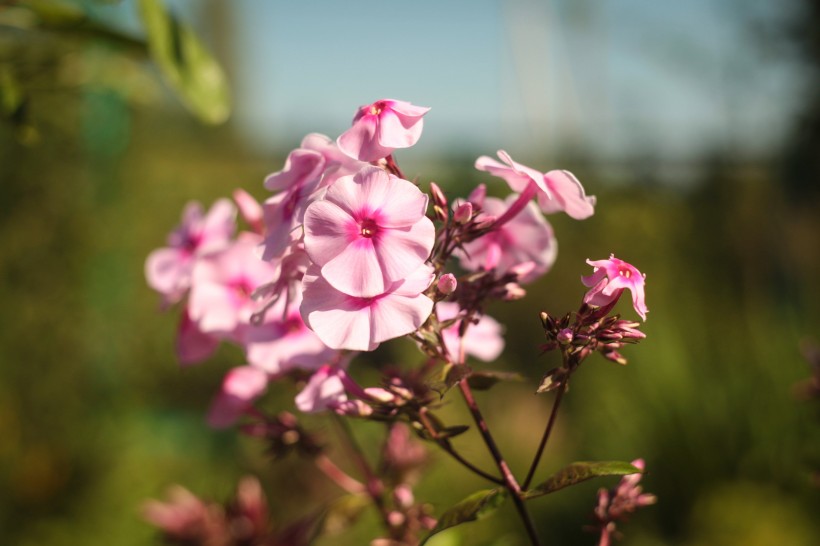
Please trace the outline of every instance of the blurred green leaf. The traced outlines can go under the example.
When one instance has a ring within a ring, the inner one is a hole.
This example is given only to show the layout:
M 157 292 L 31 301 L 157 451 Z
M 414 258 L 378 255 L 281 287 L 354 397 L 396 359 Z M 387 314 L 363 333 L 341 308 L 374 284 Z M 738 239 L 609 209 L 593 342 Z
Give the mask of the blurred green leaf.
M 0 107 L 3 117 L 9 118 L 13 118 L 23 105 L 24 99 L 24 93 L 19 81 L 11 69 L 6 66 L 0 66 Z
M 617 461 L 603 461 L 601 462 L 576 462 L 564 467 L 541 484 L 525 492 L 522 497 L 527 500 L 545 495 L 599 476 L 626 475 L 630 474 L 641 473 L 641 470 L 629 463 Z
M 204 123 L 217 124 L 224 122 L 230 114 L 230 102 L 228 84 L 222 68 L 208 52 L 190 28 L 176 19 L 165 7 L 160 0 L 139 0 L 140 14 L 145 26 L 150 54 L 161 70 L 162 74 L 180 97 L 184 105 Z
M 422 540 L 419 546 L 423 546 L 431 537 L 444 530 L 461 524 L 486 518 L 493 513 L 506 501 L 507 495 L 506 491 L 497 489 L 479 491 L 467 497 L 443 513 L 434 529 Z
M 462 379 L 470 376 L 473 372 L 471 368 L 462 364 L 447 363 L 442 369 L 437 379 L 430 384 L 430 388 L 436 392 L 442 397 L 456 384 Z
M 471 373 L 467 381 L 470 387 L 476 390 L 488 390 L 500 382 L 505 381 L 524 381 L 524 377 L 520 373 L 499 371 L 479 371 Z
M 365 495 L 347 495 L 335 501 L 329 506 L 324 514 L 321 526 L 323 532 L 334 534 L 343 531 L 358 521 L 362 513 L 371 506 L 370 498 Z
M 87 19 L 87 15 L 84 9 L 79 5 L 75 3 L 62 0 L 21 0 L 16 3 L 33 11 L 45 26 L 53 28 L 57 28 L 77 25 Z

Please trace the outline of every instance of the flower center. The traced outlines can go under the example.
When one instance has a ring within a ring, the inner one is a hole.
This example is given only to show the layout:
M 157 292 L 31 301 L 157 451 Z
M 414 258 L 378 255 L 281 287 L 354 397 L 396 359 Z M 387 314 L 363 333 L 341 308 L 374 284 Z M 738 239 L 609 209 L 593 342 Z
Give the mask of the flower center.
M 369 114 L 374 115 L 378 115 L 381 113 L 382 109 L 378 103 L 370 106 L 369 110 Z
M 361 221 L 360 226 L 360 233 L 363 237 L 367 238 L 371 238 L 377 233 L 378 227 L 375 221 L 368 218 Z
M 627 279 L 631 277 L 631 271 L 627 269 L 620 269 L 619 271 L 619 275 L 627 278 Z

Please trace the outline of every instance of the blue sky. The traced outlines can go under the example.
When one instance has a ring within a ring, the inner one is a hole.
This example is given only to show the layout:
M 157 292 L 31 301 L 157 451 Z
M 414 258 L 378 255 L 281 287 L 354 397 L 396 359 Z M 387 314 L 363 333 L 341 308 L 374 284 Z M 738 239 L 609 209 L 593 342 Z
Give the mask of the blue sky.
M 316 131 L 335 137 L 347 127 L 357 106 L 382 98 L 396 98 L 431 107 L 418 153 L 434 154 L 440 148 L 465 150 L 477 155 L 505 147 L 514 155 L 554 155 L 578 146 L 608 161 L 644 154 L 687 160 L 717 146 L 743 154 L 766 154 L 775 147 L 785 132 L 800 89 L 799 71 L 783 58 L 766 58 L 765 44 L 752 32 L 755 26 L 789 15 L 790 1 L 692 0 L 674 2 L 661 0 L 551 0 L 359 1 L 307 0 L 295 2 L 240 0 L 218 10 L 221 30 L 230 30 L 228 47 L 217 53 L 230 68 L 236 100 L 235 119 L 253 144 L 263 149 L 294 146 L 305 132 Z M 205 2 L 175 0 L 171 3 L 208 39 L 213 32 L 214 15 Z

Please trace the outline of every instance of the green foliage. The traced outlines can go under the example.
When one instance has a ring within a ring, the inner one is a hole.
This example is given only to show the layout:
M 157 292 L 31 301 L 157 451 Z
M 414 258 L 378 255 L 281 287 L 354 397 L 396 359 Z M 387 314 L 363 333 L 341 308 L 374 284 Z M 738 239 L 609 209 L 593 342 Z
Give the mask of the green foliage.
M 588 480 L 599 476 L 619 476 L 642 472 L 630 463 L 615 461 L 606 461 L 604 462 L 575 462 L 563 468 L 554 474 L 544 482 L 528 490 L 524 495 L 525 500 L 533 499 Z
M 436 526 L 421 542 L 419 546 L 423 546 L 431 537 L 449 528 L 465 523 L 483 519 L 493 514 L 507 499 L 506 490 L 496 489 L 478 491 L 472 494 L 445 511 L 439 518 Z
M 187 108 L 201 120 L 207 123 L 216 124 L 224 122 L 230 114 L 230 104 L 228 84 L 223 70 L 208 52 L 194 33 L 187 25 L 179 21 L 168 11 L 160 0 L 140 0 L 140 13 L 146 30 L 150 53 L 168 83 L 178 94 Z

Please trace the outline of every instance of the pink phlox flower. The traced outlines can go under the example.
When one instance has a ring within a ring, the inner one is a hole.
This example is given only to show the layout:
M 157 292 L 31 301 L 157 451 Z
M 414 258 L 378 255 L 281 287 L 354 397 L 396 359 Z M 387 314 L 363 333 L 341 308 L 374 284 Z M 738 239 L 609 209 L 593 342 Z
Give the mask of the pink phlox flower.
M 371 162 L 387 157 L 396 149 L 411 147 L 419 140 L 423 126 L 423 117 L 431 108 L 416 106 L 408 102 L 389 99 L 383 99 L 359 108 L 352 122 L 352 127 L 339 136 L 337 142 L 340 150 L 352 158 L 362 161 Z
M 311 203 L 304 216 L 305 248 L 312 261 L 321 267 L 321 274 L 331 286 L 348 295 L 359 297 L 373 297 L 383 293 L 396 282 L 418 268 L 428 257 L 435 241 L 435 229 L 432 222 L 425 216 L 428 199 L 414 184 L 389 174 L 377 167 L 368 167 L 354 175 L 338 179 L 335 184 L 327 189 L 324 199 Z
M 514 218 L 479 238 L 464 245 L 464 252 L 458 253 L 462 266 L 469 270 L 494 270 L 498 276 L 514 270 L 520 273 L 519 282 L 531 282 L 548 271 L 555 262 L 558 244 L 550 225 L 533 203 L 529 203 Z M 477 217 L 479 221 L 486 216 L 499 217 L 519 198 L 516 194 L 511 194 L 505 201 L 491 197 L 483 199 L 483 212 Z
M 332 348 L 366 351 L 374 350 L 381 342 L 413 332 L 430 316 L 434 302 L 422 293 L 433 283 L 433 267 L 423 264 L 403 279 L 395 281 L 382 293 L 372 297 L 361 297 L 351 296 L 336 289 L 322 276 L 319 266 L 315 265 L 308 269 L 303 280 L 304 288 L 301 312 L 303 319 L 325 344 Z
M 301 228 L 308 205 L 323 194 L 322 190 L 315 191 L 315 186 L 297 185 L 287 191 L 279 193 L 265 200 L 263 207 L 263 216 L 265 237 L 262 246 L 261 258 L 266 261 L 272 261 L 282 257 L 295 245 L 300 243 L 303 236 Z
M 263 370 L 272 375 L 277 375 L 295 368 L 316 369 L 331 358 L 336 352 L 324 345 L 317 335 L 306 326 L 299 312 L 301 301 L 301 292 L 296 291 L 293 298 L 280 297 L 272 307 L 266 311 L 264 323 L 249 326 L 244 339 L 247 359 L 250 364 Z
M 152 500 L 146 502 L 143 507 L 143 517 L 150 523 L 158 528 L 169 538 L 181 541 L 190 541 L 194 543 L 201 543 L 223 533 L 224 529 L 223 513 L 219 507 L 203 501 L 188 490 L 178 485 L 169 489 L 167 502 Z
M 230 370 L 224 378 L 219 392 L 214 399 L 209 410 L 207 420 L 210 426 L 217 428 L 226 428 L 234 423 L 251 408 L 253 401 L 263 394 L 267 387 L 268 377 L 264 370 L 251 366 L 240 366 Z
M 486 362 L 495 360 L 502 353 L 505 343 L 502 336 L 503 328 L 495 319 L 486 315 L 481 315 L 476 323 L 472 323 L 468 327 L 461 342 L 458 333 L 460 322 L 456 322 L 451 326 L 442 330 L 442 335 L 446 351 L 451 362 L 459 362 L 460 344 L 463 343 L 464 352 Z M 438 302 L 436 306 L 436 314 L 440 323 L 458 317 L 460 312 L 458 304 L 451 302 Z
M 176 345 L 176 353 L 181 365 L 185 366 L 201 362 L 210 357 L 215 351 L 219 344 L 219 338 L 201 331 L 195 322 L 191 320 L 187 308 L 182 312 L 177 332 Z
M 544 213 L 565 212 L 574 219 L 585 219 L 593 214 L 596 201 L 595 196 L 586 196 L 583 186 L 571 172 L 563 170 L 553 170 L 546 173 L 542 173 L 536 170 L 513 161 L 507 152 L 499 149 L 498 154 L 503 164 L 487 156 L 482 156 L 477 159 L 475 165 L 477 169 L 502 178 L 507 181 L 513 191 L 519 193 L 524 193 L 529 187 L 534 185 L 539 206 Z
M 257 307 L 252 295 L 257 288 L 275 276 L 277 269 L 274 265 L 259 259 L 255 250 L 261 239 L 258 235 L 246 232 L 241 234 L 233 244 L 223 251 L 198 260 L 192 274 L 192 286 L 188 304 L 188 310 L 191 318 L 202 332 L 234 340 L 240 342 L 243 333 Z
M 182 299 L 190 287 L 192 269 L 196 258 L 222 249 L 229 244 L 235 230 L 236 207 L 227 199 L 217 200 L 206 215 L 200 203 L 192 202 L 185 206 L 180 224 L 169 234 L 166 247 L 155 250 L 148 256 L 145 265 L 145 274 L 149 286 L 161 294 L 167 304 L 176 303 Z
M 588 264 L 595 268 L 591 275 L 581 277 L 584 285 L 591 288 L 584 297 L 584 302 L 590 305 L 602 307 L 614 302 L 619 298 L 624 289 L 629 289 L 632 294 L 632 300 L 635 311 L 645 320 L 648 312 L 645 302 L 644 286 L 645 282 L 645 275 L 632 265 L 622 260 L 615 258 L 613 253 L 609 259 L 595 261 L 587 260 Z
M 598 501 L 593 513 L 597 524 L 597 528 L 600 532 L 599 546 L 608 546 L 611 542 L 612 536 L 617 535 L 616 521 L 625 519 L 629 514 L 633 513 L 639 508 L 657 503 L 657 498 L 654 494 L 643 493 L 639 483 L 643 474 L 637 473 L 624 476 L 614 490 L 600 489 L 598 493 Z M 631 464 L 642 471 L 646 468 L 643 459 L 635 459 Z

